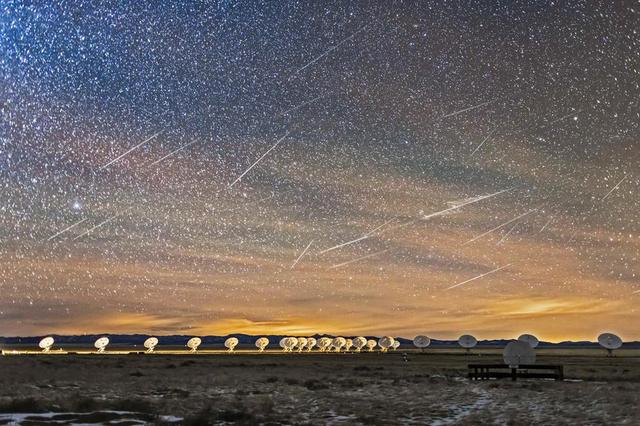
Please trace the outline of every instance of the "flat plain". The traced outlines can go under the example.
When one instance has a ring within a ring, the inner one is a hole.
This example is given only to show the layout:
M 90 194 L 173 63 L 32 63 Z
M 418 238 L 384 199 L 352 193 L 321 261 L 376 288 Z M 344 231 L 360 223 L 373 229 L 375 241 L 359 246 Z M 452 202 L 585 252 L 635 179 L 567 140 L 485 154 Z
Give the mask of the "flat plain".
M 91 354 L 11 355 L 0 357 L 0 424 L 43 424 L 37 422 L 127 424 L 437 424 L 635 424 L 640 418 L 640 351 L 623 350 L 608 358 L 603 351 L 591 349 L 539 349 L 537 364 L 564 364 L 566 381 L 540 380 L 493 380 L 481 382 L 467 380 L 467 363 L 501 363 L 499 349 L 479 349 L 468 355 L 460 350 L 431 349 L 424 352 L 400 349 L 389 353 L 294 353 L 242 351 L 234 354 L 206 350 L 194 355 L 169 353 L 118 355 L 114 354 Z

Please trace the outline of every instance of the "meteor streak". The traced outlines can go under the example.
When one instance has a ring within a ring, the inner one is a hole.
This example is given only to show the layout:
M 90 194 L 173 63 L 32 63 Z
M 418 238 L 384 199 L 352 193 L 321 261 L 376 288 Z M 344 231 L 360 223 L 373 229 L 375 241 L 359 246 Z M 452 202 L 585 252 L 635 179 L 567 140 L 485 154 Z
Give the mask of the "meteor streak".
M 102 166 L 99 170 L 102 170 L 119 160 L 138 148 L 151 140 L 155 138 L 163 132 L 161 131 L 157 133 L 146 139 L 142 142 L 136 145 L 125 152 L 119 156 Z
M 613 191 L 614 191 L 618 188 L 627 177 L 626 175 L 607 193 L 602 199 L 603 202 Z
M 193 141 L 183 146 L 176 149 L 168 154 L 157 160 L 149 164 L 147 167 L 150 167 L 155 165 L 172 156 L 182 150 L 183 150 L 191 145 L 195 144 L 198 141 Z
M 360 241 L 367 239 L 371 235 L 367 234 L 365 235 L 360 237 L 356 239 L 331 247 L 320 252 L 319 253 L 319 254 L 323 254 L 330 251 L 349 245 L 353 244 Z
M 500 240 L 496 245 L 501 245 L 508 237 L 512 232 L 518 225 L 518 223 L 516 223 Z
M 247 169 L 231 183 L 228 187 L 229 189 L 232 187 L 239 181 L 253 168 L 265 157 L 274 149 L 289 135 L 289 134 L 288 130 L 285 135 L 281 137 L 278 141 L 257 160 Z
M 297 70 L 296 70 L 294 74 L 297 74 L 313 64 L 324 57 L 343 44 L 350 40 L 356 35 L 367 27 L 368 24 L 365 25 L 349 36 L 328 49 L 324 52 Z
M 497 129 L 498 128 L 494 128 L 484 139 L 472 152 L 470 155 L 473 156 L 491 137 L 495 132 Z
M 87 220 L 89 218 L 85 218 L 65 228 L 51 236 L 46 240 L 49 241 L 64 233 L 78 225 L 79 225 Z
M 441 119 L 442 119 L 458 115 L 462 113 L 476 109 L 482 107 L 491 103 L 495 101 L 495 99 L 490 101 L 489 101 L 476 105 L 460 110 L 447 114 L 441 117 Z
M 98 224 L 81 234 L 74 238 L 73 241 L 77 240 L 82 237 L 92 232 L 96 229 L 108 223 L 122 215 L 131 210 L 131 206 L 130 208 L 121 213 L 119 213 L 109 218 Z
M 283 116 L 289 113 L 297 110 L 312 103 L 313 103 L 319 99 L 324 97 L 324 95 L 320 95 L 316 97 L 299 105 L 292 107 L 285 111 L 279 114 L 279 116 Z
M 390 250 L 386 249 L 381 251 L 374 253 L 355 259 L 349 261 L 334 265 L 328 268 L 329 269 L 333 269 L 348 265 L 357 262 L 386 252 Z
M 507 264 L 507 265 L 497 268 L 493 270 L 477 276 L 475 277 L 459 283 L 445 289 L 447 291 L 452 289 L 463 285 L 470 282 L 481 278 L 490 274 L 492 274 L 508 267 L 512 265 L 511 264 Z
M 291 269 L 293 269 L 300 260 L 306 253 L 312 244 L 313 242 L 313 240 L 311 240 L 307 246 L 293 263 L 290 268 Z
M 473 242 L 499 229 L 536 211 L 537 211 L 537 208 L 529 210 L 529 211 L 518 216 L 496 227 L 469 240 L 463 244 L 463 246 Z

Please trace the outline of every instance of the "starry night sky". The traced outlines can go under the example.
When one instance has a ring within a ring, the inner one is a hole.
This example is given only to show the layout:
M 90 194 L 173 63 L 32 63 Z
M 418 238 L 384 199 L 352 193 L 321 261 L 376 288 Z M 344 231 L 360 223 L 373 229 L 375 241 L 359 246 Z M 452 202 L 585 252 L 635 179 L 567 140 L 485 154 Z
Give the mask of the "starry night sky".
M 640 261 L 640 2 L 544 1 L 181 2 L 5 1 L 0 11 L 0 335 L 101 332 L 189 333 L 388 334 L 410 337 L 419 333 L 445 339 L 472 332 L 481 338 L 512 337 L 530 331 L 548 340 L 594 339 L 600 331 L 615 331 L 627 340 L 639 338 Z

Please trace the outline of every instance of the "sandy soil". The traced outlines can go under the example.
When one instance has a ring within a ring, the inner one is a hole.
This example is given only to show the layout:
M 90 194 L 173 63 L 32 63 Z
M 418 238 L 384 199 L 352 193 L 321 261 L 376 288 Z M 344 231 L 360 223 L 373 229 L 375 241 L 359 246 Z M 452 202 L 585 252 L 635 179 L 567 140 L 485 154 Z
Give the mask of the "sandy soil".
M 495 355 L 467 356 L 459 354 L 409 352 L 407 362 L 399 353 L 341 354 L 186 355 L 176 356 L 160 355 L 10 356 L 0 357 L 0 413 L 46 413 L 43 418 L 51 420 L 52 413 L 86 413 L 68 415 L 57 420 L 127 424 L 161 423 L 196 424 L 438 424 L 636 424 L 640 418 L 640 356 L 609 358 L 601 356 L 541 355 L 537 363 L 560 363 L 564 365 L 567 381 L 557 382 L 544 380 L 471 382 L 466 379 L 466 363 L 500 361 Z M 0 414 L 0 424 L 33 424 L 27 416 Z

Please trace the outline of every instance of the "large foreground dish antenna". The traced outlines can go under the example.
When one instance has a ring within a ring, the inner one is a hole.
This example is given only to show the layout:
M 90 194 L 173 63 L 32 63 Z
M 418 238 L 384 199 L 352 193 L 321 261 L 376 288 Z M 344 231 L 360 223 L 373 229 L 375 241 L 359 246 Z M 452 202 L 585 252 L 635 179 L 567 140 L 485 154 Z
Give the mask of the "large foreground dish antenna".
M 510 368 L 516 368 L 521 365 L 528 365 L 535 364 L 536 356 L 534 349 L 526 341 L 514 340 L 507 344 L 503 352 L 503 357 L 505 364 L 509 365 Z
M 477 344 L 477 340 L 474 336 L 470 335 L 461 335 L 458 340 L 458 344 L 468 352 L 472 348 L 474 348 Z
M 38 346 L 42 349 L 43 352 L 49 352 L 51 349 L 54 343 L 54 338 L 52 337 L 46 337 L 41 340 L 40 341 Z
M 298 337 L 297 340 L 297 351 L 300 352 L 306 347 L 308 339 L 305 337 Z
M 106 351 L 105 350 L 109 343 L 109 338 L 107 337 L 101 337 L 95 341 L 94 346 L 96 348 L 98 353 L 102 353 Z
M 376 340 L 372 339 L 368 340 L 367 339 L 366 347 L 367 347 L 369 352 L 373 351 L 377 344 Z
M 195 353 L 202 342 L 201 338 L 198 337 L 194 337 L 190 339 L 189 340 L 186 345 L 190 350 L 190 352 L 191 352 Z
M 336 352 L 340 352 L 340 351 L 346 344 L 346 339 L 343 337 L 337 337 L 335 338 L 334 338 L 331 344 L 331 345 L 335 350 Z
M 229 352 L 233 352 L 235 348 L 239 343 L 239 340 L 235 337 L 231 337 L 227 339 L 226 339 L 224 343 L 224 346 L 229 349 L 228 350 Z
M 359 336 L 361 337 L 357 337 L 353 340 L 353 344 L 355 348 L 356 352 L 360 352 L 366 345 L 367 344 L 367 340 L 365 337 Z
M 622 346 L 623 343 L 621 338 L 615 334 L 609 333 L 603 333 L 598 336 L 598 343 L 607 350 L 609 356 L 613 356 L 613 350 L 618 349 Z
M 327 337 L 322 337 L 317 341 L 317 345 L 319 349 L 319 351 L 323 352 L 327 351 L 330 347 L 332 343 L 332 339 L 331 339 Z
M 352 339 L 346 339 L 345 341 L 344 350 L 348 352 L 352 348 L 354 344 Z
M 380 347 L 382 352 L 387 352 L 393 345 L 395 341 L 394 337 L 389 336 L 385 336 L 380 339 L 379 338 L 378 344 Z
M 269 344 L 269 339 L 266 337 L 262 337 L 258 339 L 257 339 L 255 343 L 255 346 L 258 348 L 259 352 L 263 352 L 265 349 Z
M 143 345 L 146 349 L 146 353 L 150 353 L 154 352 L 155 348 L 158 344 L 159 342 L 158 338 L 154 337 L 148 337 L 150 338 L 146 339 Z
M 316 344 L 317 344 L 317 340 L 315 338 L 311 337 L 310 337 L 308 338 L 307 339 L 307 343 L 306 345 L 307 351 L 311 351 Z
M 295 347 L 296 347 L 298 343 L 298 339 L 295 337 L 289 337 L 285 339 L 285 347 L 288 352 L 292 352 Z
M 529 334 L 523 334 L 517 338 L 519 339 L 517 340 L 522 341 L 528 343 L 531 347 L 531 348 L 535 349 L 538 345 L 539 343 L 539 339 L 533 335 Z
M 419 348 L 422 350 L 430 345 L 431 341 L 432 340 L 428 337 L 423 335 L 418 335 L 413 339 L 413 343 L 415 347 Z

